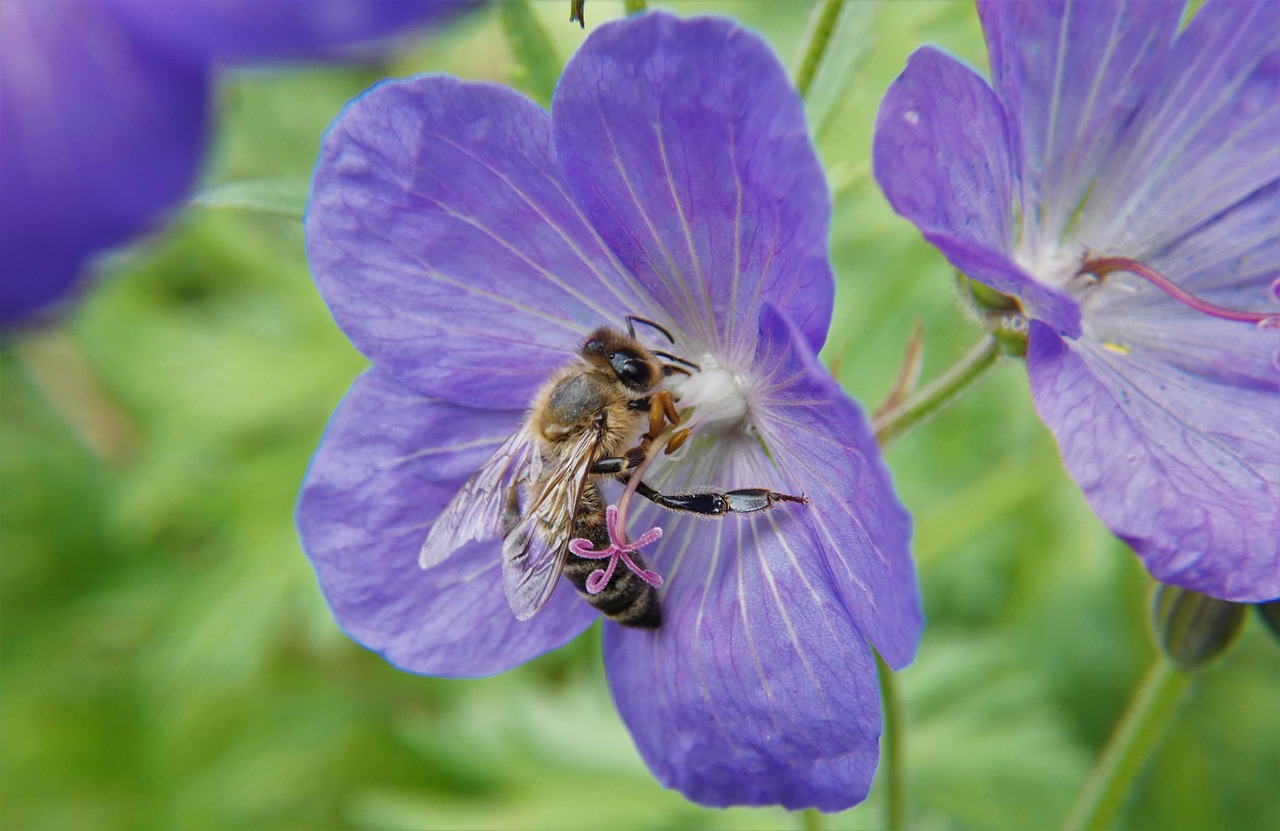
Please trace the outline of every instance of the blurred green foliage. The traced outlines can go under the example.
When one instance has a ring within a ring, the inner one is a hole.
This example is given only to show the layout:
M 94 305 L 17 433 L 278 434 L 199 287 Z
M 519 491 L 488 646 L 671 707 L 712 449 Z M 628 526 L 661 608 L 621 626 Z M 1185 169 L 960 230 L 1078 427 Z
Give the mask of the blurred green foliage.
M 599 631 L 504 676 L 472 681 L 419 678 L 398 671 L 342 636 L 325 607 L 291 524 L 296 490 L 328 416 L 364 362 L 335 327 L 308 276 L 300 227 L 284 203 L 304 188 L 323 130 L 345 101 L 382 76 L 439 70 L 502 81 L 541 77 L 514 65 L 496 10 L 486 10 L 376 68 L 295 67 L 229 74 L 220 87 L 216 141 L 204 182 L 215 198 L 180 213 L 163 232 L 114 257 L 59 331 L 18 333 L 0 349 L 0 603 L 0 820 L 6 829 L 193 828 L 525 829 L 800 828 L 803 820 L 780 810 L 706 810 L 660 788 L 647 773 L 610 703 L 599 659 Z M 1057 824 L 1154 652 L 1146 621 L 1148 579 L 1132 554 L 1100 526 L 1062 470 L 1051 438 L 1033 414 L 1021 366 L 1009 360 L 956 405 L 896 443 L 887 454 L 903 499 L 916 517 L 916 548 L 929 623 L 915 664 L 898 676 L 906 702 L 908 796 L 917 828 L 1042 829 Z M 892 215 L 869 177 L 869 144 L 878 100 L 914 45 L 931 40 L 984 67 L 976 15 L 967 3 L 890 2 L 862 11 L 871 21 L 842 47 L 863 46 L 839 106 L 824 110 L 819 144 L 837 195 L 832 248 L 840 284 L 828 355 L 848 389 L 870 409 L 887 392 L 913 319 L 924 321 L 926 379 L 958 359 L 980 333 L 959 308 L 949 267 L 910 225 Z M 1204 673 L 1133 795 L 1122 824 L 1132 828 L 1275 828 L 1280 812 L 1280 647 L 1253 618 L 1230 655 Z M 764 33 L 789 64 L 804 29 L 808 3 L 680 3 L 676 11 L 727 13 Z M 585 36 L 567 22 L 567 0 L 533 7 L 563 60 Z M 866 804 L 826 822 L 833 828 L 880 828 L 880 789 Z M 587 19 L 595 26 L 622 13 L 621 3 L 591 2 Z M 273 182 L 276 202 L 240 187 L 245 182 Z

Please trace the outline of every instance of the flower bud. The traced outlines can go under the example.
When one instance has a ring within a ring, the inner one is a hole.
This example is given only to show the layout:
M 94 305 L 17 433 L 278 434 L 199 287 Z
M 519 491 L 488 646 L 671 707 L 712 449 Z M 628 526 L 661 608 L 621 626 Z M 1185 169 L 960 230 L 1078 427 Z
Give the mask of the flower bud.
M 1175 586 L 1160 584 L 1154 594 L 1152 608 L 1153 625 L 1161 647 L 1176 666 L 1185 671 L 1198 669 L 1223 654 L 1242 631 L 1247 605 L 1217 599 Z

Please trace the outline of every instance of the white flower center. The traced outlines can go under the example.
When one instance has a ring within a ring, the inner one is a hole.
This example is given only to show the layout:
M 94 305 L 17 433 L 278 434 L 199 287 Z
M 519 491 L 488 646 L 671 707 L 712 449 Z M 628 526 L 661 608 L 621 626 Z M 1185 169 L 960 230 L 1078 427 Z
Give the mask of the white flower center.
M 1073 283 L 1083 262 L 1085 252 L 1083 246 L 1037 245 L 1028 242 L 1028 238 L 1024 236 L 1015 253 L 1015 262 L 1027 273 L 1043 284 L 1058 290 L 1073 293 Z
M 678 399 L 677 406 L 682 410 L 692 410 L 683 426 L 692 427 L 697 434 L 715 434 L 740 429 L 749 409 L 747 391 L 749 380 L 746 376 L 721 367 L 710 354 L 704 354 L 695 361 L 702 367 L 687 377 L 677 375 L 668 380 L 668 387 Z

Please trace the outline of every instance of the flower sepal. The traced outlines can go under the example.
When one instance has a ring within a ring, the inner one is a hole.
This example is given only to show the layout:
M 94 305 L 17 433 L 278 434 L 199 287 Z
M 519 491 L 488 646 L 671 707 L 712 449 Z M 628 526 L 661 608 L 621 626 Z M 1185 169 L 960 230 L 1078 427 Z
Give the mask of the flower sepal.
M 1030 327 L 1029 322 L 1016 298 L 997 291 L 958 272 L 958 284 L 963 299 L 982 324 L 993 336 L 1006 354 L 1023 359 L 1027 352 Z

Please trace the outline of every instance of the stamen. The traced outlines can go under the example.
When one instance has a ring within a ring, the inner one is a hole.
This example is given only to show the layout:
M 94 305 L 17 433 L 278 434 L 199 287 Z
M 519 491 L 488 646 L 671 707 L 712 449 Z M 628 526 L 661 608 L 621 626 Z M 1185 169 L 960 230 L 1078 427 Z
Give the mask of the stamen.
M 660 539 L 663 531 L 660 527 L 651 528 L 634 541 L 628 542 L 625 537 L 625 530 L 619 521 L 619 510 L 611 505 L 606 507 L 606 526 L 610 541 L 607 546 L 599 550 L 594 549 L 590 541 L 583 538 L 572 539 L 569 543 L 569 550 L 575 555 L 588 559 L 609 559 L 606 568 L 593 571 L 587 578 L 585 587 L 588 593 L 594 595 L 600 593 L 610 582 L 620 559 L 634 573 L 648 584 L 660 589 L 664 580 L 655 572 L 639 567 L 629 554 Z
M 1235 321 L 1252 323 L 1268 328 L 1280 325 L 1280 312 L 1257 312 L 1220 306 L 1197 297 L 1182 289 L 1154 270 L 1135 260 L 1125 257 L 1105 257 L 1086 261 L 1080 268 L 1080 274 L 1091 274 L 1101 279 L 1114 272 L 1124 271 L 1146 280 L 1179 301 L 1196 310 L 1212 316 Z

